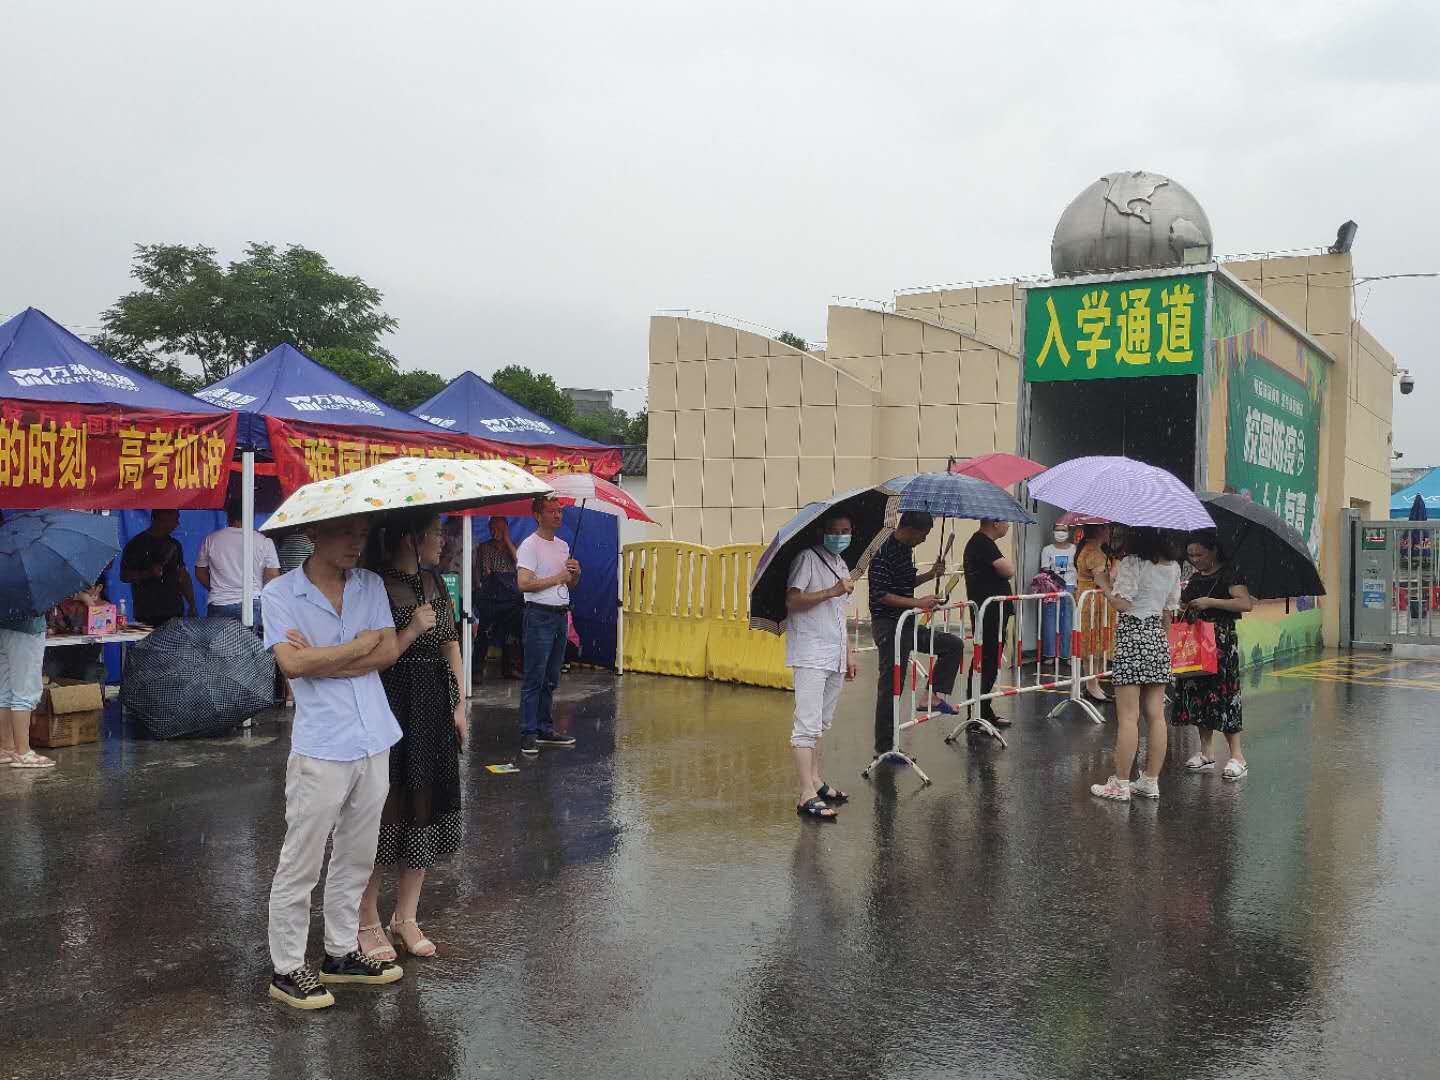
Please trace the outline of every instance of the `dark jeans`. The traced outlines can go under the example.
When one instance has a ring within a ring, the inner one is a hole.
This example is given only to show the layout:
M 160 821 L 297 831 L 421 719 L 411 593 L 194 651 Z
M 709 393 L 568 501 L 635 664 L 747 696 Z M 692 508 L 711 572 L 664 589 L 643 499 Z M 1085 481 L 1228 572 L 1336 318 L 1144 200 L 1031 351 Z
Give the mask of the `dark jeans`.
M 896 620 L 872 620 L 872 635 L 878 651 L 878 666 L 875 723 L 875 750 L 878 755 L 893 748 L 893 674 Z M 936 659 L 931 683 L 937 692 L 948 695 L 953 691 L 963 657 L 963 640 L 957 636 L 946 632 L 935 633 L 933 649 Z M 927 652 L 931 650 L 931 629 L 919 626 L 912 620 L 907 622 L 900 656 L 903 678 L 905 665 L 911 652 L 918 648 Z
M 242 621 L 241 603 L 219 605 L 211 603 L 207 605 L 207 617 L 214 618 L 227 618 L 238 622 Z M 261 602 L 257 599 L 252 602 L 253 621 L 252 628 L 255 633 L 264 637 Z
M 567 640 L 568 612 L 543 609 L 533 604 L 526 604 L 523 619 L 524 677 L 520 697 L 521 737 L 534 736 L 553 727 L 551 707 L 553 694 L 558 685 L 565 658 L 565 648 Z
M 981 695 L 989 694 L 997 681 L 1006 626 L 1013 615 L 1012 605 L 1008 603 L 994 603 L 986 610 L 981 627 Z M 989 718 L 994 715 L 991 702 L 983 702 L 981 706 L 981 716 Z M 972 680 L 973 672 L 967 675 L 967 697 Z
M 523 604 L 519 602 L 508 604 L 489 603 L 477 594 L 475 598 L 476 640 L 475 663 L 482 667 L 492 642 L 500 644 L 503 650 L 513 642 L 520 642 L 522 635 Z

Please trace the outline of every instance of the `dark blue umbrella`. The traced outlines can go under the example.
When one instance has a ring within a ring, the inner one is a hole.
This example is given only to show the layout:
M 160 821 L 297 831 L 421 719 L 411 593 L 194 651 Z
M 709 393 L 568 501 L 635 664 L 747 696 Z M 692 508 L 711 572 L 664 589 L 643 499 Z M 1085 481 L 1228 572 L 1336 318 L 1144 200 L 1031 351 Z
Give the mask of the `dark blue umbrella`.
M 1006 491 L 983 479 L 949 472 L 915 474 L 893 478 L 882 486 L 900 492 L 899 511 L 924 511 L 936 517 L 981 520 L 998 520 L 1032 524 L 1036 520 Z
M 2 618 L 41 615 L 72 594 L 91 587 L 120 551 L 115 517 L 63 510 L 37 510 L 9 515 L 0 527 L 0 613 Z
M 842 557 L 853 571 L 875 542 L 885 534 L 887 514 L 894 513 L 895 492 L 882 486 L 852 490 L 806 506 L 780 528 L 756 564 L 750 588 L 750 628 L 781 634 L 786 614 L 785 596 L 790 564 L 807 548 L 819 542 L 815 526 L 831 510 L 843 511 L 852 523 L 851 543 Z
M 1408 519 L 1414 521 L 1424 521 L 1428 520 L 1428 510 L 1422 495 L 1417 493 L 1415 497 L 1408 515 Z

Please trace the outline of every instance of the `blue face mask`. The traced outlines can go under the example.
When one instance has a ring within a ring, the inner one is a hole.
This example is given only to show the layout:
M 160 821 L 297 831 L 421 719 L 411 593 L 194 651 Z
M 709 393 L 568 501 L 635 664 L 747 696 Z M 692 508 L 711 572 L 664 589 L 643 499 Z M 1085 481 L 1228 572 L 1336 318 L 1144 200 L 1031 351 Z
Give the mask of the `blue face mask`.
M 840 555 L 850 546 L 851 537 L 849 533 L 843 534 L 826 534 L 823 539 L 826 550 L 833 554 Z

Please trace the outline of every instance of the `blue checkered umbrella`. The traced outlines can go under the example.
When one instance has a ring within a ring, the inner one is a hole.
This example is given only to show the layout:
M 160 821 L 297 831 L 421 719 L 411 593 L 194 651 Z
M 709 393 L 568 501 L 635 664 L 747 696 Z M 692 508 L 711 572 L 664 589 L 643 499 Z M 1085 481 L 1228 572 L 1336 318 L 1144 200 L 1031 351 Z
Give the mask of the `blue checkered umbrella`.
M 1009 493 L 989 482 L 975 477 L 946 472 L 907 475 L 888 480 L 883 487 L 900 491 L 899 511 L 924 511 L 936 517 L 1008 521 L 1030 524 L 1036 521 Z

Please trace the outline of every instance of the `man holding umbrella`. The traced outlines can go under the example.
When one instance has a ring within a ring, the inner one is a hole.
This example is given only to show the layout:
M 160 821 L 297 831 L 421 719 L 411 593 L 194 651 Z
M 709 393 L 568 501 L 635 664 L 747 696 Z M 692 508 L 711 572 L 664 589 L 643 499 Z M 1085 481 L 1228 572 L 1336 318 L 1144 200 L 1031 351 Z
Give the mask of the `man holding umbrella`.
M 928 572 L 917 576 L 912 550 L 926 540 L 933 527 L 933 516 L 926 511 L 902 511 L 897 528 L 876 553 L 869 569 L 869 593 L 872 635 L 879 654 L 875 722 L 875 749 L 877 757 L 894 750 L 893 677 L 897 625 L 904 609 L 916 609 L 929 613 L 943 601 L 939 595 L 916 598 L 916 587 L 944 575 L 944 558 L 938 558 Z M 917 627 L 913 621 L 907 626 L 898 661 L 903 668 L 914 648 L 932 649 L 937 658 L 932 678 L 935 712 L 954 715 L 959 711 L 944 698 L 953 691 L 963 657 L 963 640 L 946 632 L 933 633 L 928 627 Z

